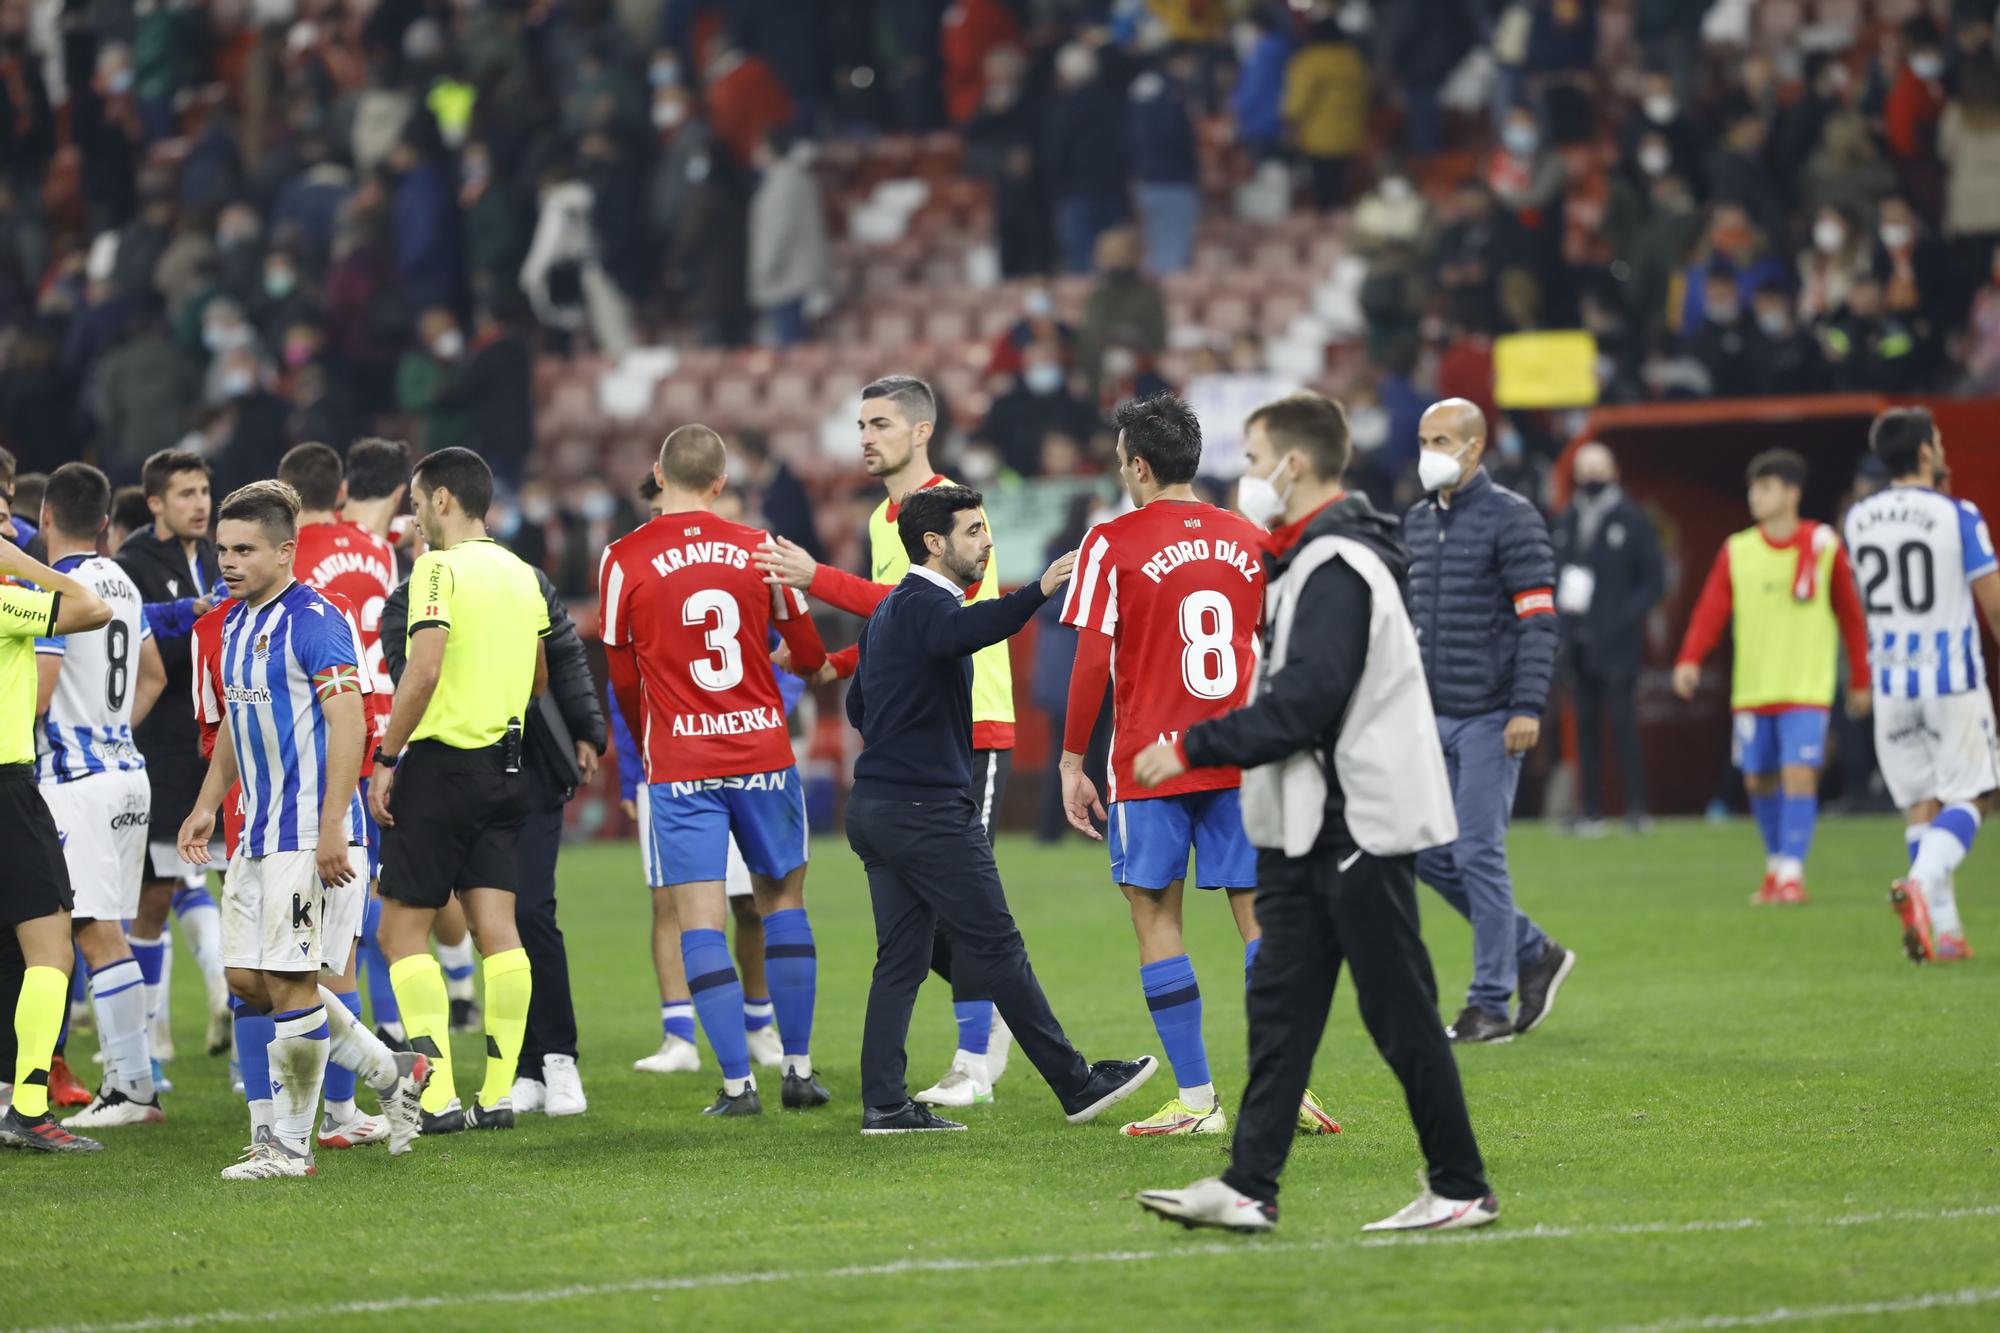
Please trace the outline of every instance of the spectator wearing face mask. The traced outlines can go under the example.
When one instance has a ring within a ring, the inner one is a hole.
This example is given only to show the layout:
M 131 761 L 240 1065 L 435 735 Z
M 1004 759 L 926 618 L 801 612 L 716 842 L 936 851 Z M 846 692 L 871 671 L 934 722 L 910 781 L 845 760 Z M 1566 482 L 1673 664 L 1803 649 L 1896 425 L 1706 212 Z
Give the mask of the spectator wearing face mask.
M 1927 229 L 1908 200 L 1892 196 L 1879 206 L 1873 272 L 1882 283 L 1884 311 L 1906 323 L 1918 342 L 1918 361 L 1923 372 L 1934 367 L 1947 328 L 1954 322 L 1956 314 L 1949 261 L 1943 247 Z
M 1811 330 L 1800 325 L 1792 295 L 1782 286 L 1771 284 L 1758 288 L 1752 303 L 1752 315 L 1763 344 L 1760 393 L 1789 396 L 1825 393 L 1833 387 L 1818 341 Z
M 1942 232 L 1951 253 L 1952 268 L 1959 281 L 1955 289 L 1968 294 L 1985 279 L 1994 245 L 2000 242 L 2000 58 L 1994 54 L 1991 25 L 1971 25 L 1972 33 L 1984 32 L 1984 42 L 1962 53 L 1955 94 L 1942 113 L 1938 133 L 1938 151 L 1947 171 Z
M 1088 273 L 1100 236 L 1125 222 L 1128 212 L 1125 192 L 1130 163 L 1125 105 L 1120 93 L 1101 70 L 1099 51 L 1080 40 L 1061 47 L 1056 56 L 1056 92 L 1049 106 L 1041 159 L 1056 209 L 1056 227 L 1064 269 L 1071 273 Z
M 424 311 L 417 322 L 418 342 L 403 353 L 398 365 L 396 379 L 396 410 L 420 416 L 419 440 L 425 453 L 466 444 L 470 425 L 463 409 L 437 406 L 437 398 L 458 372 L 465 355 L 465 344 L 455 316 L 447 307 L 433 307 Z
M 1103 354 L 1114 338 L 1121 338 L 1143 355 L 1157 355 L 1166 346 L 1166 315 L 1164 299 L 1157 284 L 1140 272 L 1138 235 L 1127 227 L 1105 233 L 1096 248 L 1099 280 L 1087 298 L 1077 338 L 1077 365 L 1083 376 L 1085 395 L 1095 395 L 1101 374 Z
M 1049 434 L 1060 432 L 1087 439 L 1097 422 L 1089 401 L 1070 387 L 1057 346 L 1040 342 L 1025 349 L 1023 367 L 1012 388 L 994 400 L 976 436 L 996 447 L 1005 466 L 1026 477 L 1040 474 L 1043 443 Z
M 1843 106 L 1828 114 L 1818 147 L 1807 164 L 1801 180 L 1806 204 L 1815 209 L 1832 206 L 1853 217 L 1871 217 L 1880 201 L 1898 189 L 1898 175 L 1878 150 L 1869 122 L 1852 106 Z
M 1052 296 L 1047 287 L 1038 285 L 1029 289 L 1023 297 L 1023 311 L 1020 318 L 995 340 L 985 373 L 988 377 L 1019 374 L 1024 349 L 1035 342 L 1055 342 L 1061 349 L 1065 365 L 1074 365 L 1076 333 L 1072 326 L 1056 318 Z M 977 481 L 967 481 L 971 485 L 978 486 Z
M 109 475 L 122 480 L 137 477 L 145 458 L 174 445 L 185 431 L 190 414 L 201 396 L 201 374 L 198 364 L 167 335 L 164 309 L 157 295 L 139 302 L 129 319 L 126 339 L 100 365 L 96 402 L 99 457 Z
M 990 182 L 993 193 L 994 228 L 1002 275 L 1010 279 L 1050 272 L 1054 258 L 1052 220 L 1043 155 L 1046 139 L 1044 98 L 1028 96 L 1026 59 L 1018 49 L 1007 45 L 987 53 L 980 104 L 963 129 L 967 171 Z
M 1680 318 L 1680 330 L 1686 338 L 1698 333 L 1707 316 L 1706 295 L 1717 288 L 1712 280 L 1718 272 L 1734 279 L 1739 311 L 1764 283 L 1785 280 L 1785 267 L 1769 253 L 1764 235 L 1753 225 L 1742 205 L 1724 202 L 1712 208 L 1705 240 L 1688 272 Z
M 1784 236 L 1787 223 L 1787 211 L 1774 182 L 1768 150 L 1768 126 L 1764 114 L 1748 101 L 1739 103 L 1726 116 L 1724 137 L 1706 162 L 1711 202 L 1740 204 L 1753 225 L 1769 237 Z
M 1923 377 L 1918 339 L 1907 323 L 1884 308 L 1883 285 L 1871 273 L 1854 282 L 1843 309 L 1820 329 L 1820 343 L 1836 389 L 1845 392 L 1900 392 L 1914 388 Z
M 260 339 L 241 307 L 230 297 L 218 297 L 208 302 L 202 313 L 202 346 L 210 359 L 204 382 L 203 398 L 211 405 L 220 405 L 228 395 L 222 384 L 227 354 L 240 350 L 248 353 L 253 365 L 261 366 L 267 359 Z
M 1914 173 L 1930 174 L 1935 165 L 1937 127 L 1947 101 L 1945 57 L 1936 23 L 1921 15 L 1904 23 L 1905 60 L 1893 79 L 1883 106 L 1883 136 L 1904 175 L 1906 187 L 1915 184 Z
M 215 490 L 225 495 L 244 484 L 273 476 L 290 442 L 287 425 L 294 406 L 268 388 L 265 369 L 256 353 L 247 346 L 235 346 L 217 356 L 213 376 L 216 397 L 212 402 L 224 411 L 223 446 L 219 457 L 214 460 Z
M 1145 71 L 1134 80 L 1128 94 L 1127 125 L 1139 218 L 1145 236 L 1148 272 L 1155 276 L 1186 271 L 1191 261 L 1200 206 L 1197 151 L 1193 115 L 1197 69 L 1192 54 L 1177 54 L 1158 69 Z
M 1620 167 L 1629 178 L 1655 178 L 1671 172 L 1685 179 L 1699 198 L 1705 191 L 1706 142 L 1677 96 L 1671 76 L 1658 70 L 1645 74 L 1639 99 L 1628 114 L 1620 134 Z M 1640 158 L 1640 151 L 1648 139 L 1656 139 L 1667 151 L 1666 164 L 1655 171 Z
M 1567 170 L 1561 157 L 1548 143 L 1538 115 L 1525 104 L 1510 108 L 1500 130 L 1501 147 L 1487 159 L 1485 179 L 1499 205 L 1512 213 L 1523 234 L 1526 265 L 1541 289 L 1543 312 L 1558 321 L 1564 319 L 1570 286 L 1562 252 L 1563 200 L 1567 185 Z
M 1288 16 L 1262 4 L 1236 23 L 1232 31 L 1232 42 L 1239 66 L 1238 78 L 1230 99 L 1237 142 L 1254 158 L 1260 161 L 1282 155 L 1284 130 L 1283 108 L 1286 74 L 1292 51 Z
M 1960 391 L 1969 395 L 1982 395 L 2000 392 L 2000 246 L 1996 246 L 1989 256 L 1989 273 L 1973 298 L 1961 355 L 1966 366 L 1966 376 Z
M 1831 318 L 1841 310 L 1855 281 L 1869 272 L 1872 261 L 1872 249 L 1866 232 L 1836 206 L 1828 205 L 1816 210 L 1805 249 L 1801 250 L 1796 263 L 1799 292 L 1798 319 L 1809 327 Z
M 1761 391 L 1763 339 L 1744 308 L 1736 274 L 1725 262 L 1711 266 L 1704 278 L 1704 318 L 1688 338 L 1688 349 L 1709 374 L 1712 396 L 1722 398 L 1754 396 Z

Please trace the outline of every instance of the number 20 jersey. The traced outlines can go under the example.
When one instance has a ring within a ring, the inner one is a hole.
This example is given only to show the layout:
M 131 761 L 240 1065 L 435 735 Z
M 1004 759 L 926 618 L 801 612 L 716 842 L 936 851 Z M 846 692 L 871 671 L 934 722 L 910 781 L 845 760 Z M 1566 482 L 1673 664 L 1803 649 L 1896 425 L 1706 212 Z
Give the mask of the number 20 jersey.
M 764 773 L 790 768 L 795 762 L 782 698 L 770 659 L 769 636 L 771 624 L 808 617 L 803 592 L 767 583 L 751 561 L 766 533 L 704 512 L 684 512 L 660 515 L 606 548 L 600 570 L 602 638 L 607 648 L 630 646 L 636 659 L 643 696 L 644 717 L 628 719 L 640 744 L 648 783 L 694 781 Z
M 1845 519 L 1844 533 L 1868 621 L 1871 671 L 1876 694 L 1891 698 L 1915 698 L 1960 693 L 1985 687 L 1985 665 L 1971 583 L 1999 567 L 1989 528 L 1975 505 L 1921 487 L 1893 486 L 1854 504 Z
M 1113 732 L 1107 798 L 1112 801 L 1232 788 L 1240 784 L 1237 769 L 1198 769 L 1148 791 L 1132 780 L 1132 762 L 1141 751 L 1158 741 L 1172 741 L 1193 724 L 1226 713 L 1246 701 L 1261 648 L 1260 631 L 1264 593 L 1263 530 L 1235 513 L 1201 502 L 1159 500 L 1093 527 L 1085 536 L 1061 611 L 1062 623 L 1112 638 Z

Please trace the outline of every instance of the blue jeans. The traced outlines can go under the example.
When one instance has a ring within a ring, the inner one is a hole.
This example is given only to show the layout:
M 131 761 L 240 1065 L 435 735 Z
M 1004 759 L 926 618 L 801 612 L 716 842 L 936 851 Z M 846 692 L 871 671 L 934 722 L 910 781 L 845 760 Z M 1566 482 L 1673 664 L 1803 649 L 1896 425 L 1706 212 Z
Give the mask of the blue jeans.
M 1096 242 L 1101 233 L 1119 225 L 1127 218 L 1125 204 L 1121 198 L 1098 195 L 1070 195 L 1060 198 L 1057 207 L 1058 232 L 1062 253 L 1064 271 L 1073 274 L 1086 274 L 1094 271 Z
M 1515 907 L 1505 843 L 1523 758 L 1506 754 L 1503 736 L 1508 714 L 1498 711 L 1465 718 L 1437 718 L 1459 829 L 1455 843 L 1418 854 L 1417 874 L 1474 926 L 1474 978 L 1467 992 L 1467 1004 L 1505 1019 L 1520 969 L 1537 961 L 1549 942 L 1543 930 Z
M 1136 187 L 1136 197 L 1146 244 L 1146 268 L 1154 276 L 1184 272 L 1190 266 L 1200 208 L 1199 190 L 1194 184 L 1140 183 Z

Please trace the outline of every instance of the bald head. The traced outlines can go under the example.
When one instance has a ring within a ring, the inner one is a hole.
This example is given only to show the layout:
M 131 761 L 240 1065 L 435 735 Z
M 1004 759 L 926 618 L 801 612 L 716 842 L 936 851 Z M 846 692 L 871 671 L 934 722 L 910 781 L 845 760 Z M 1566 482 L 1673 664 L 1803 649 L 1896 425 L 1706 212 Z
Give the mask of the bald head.
M 1427 489 L 1449 494 L 1479 467 L 1486 439 L 1487 424 L 1483 413 L 1477 405 L 1464 398 L 1448 398 L 1432 405 L 1422 416 L 1419 429 L 1420 446 L 1424 454 L 1438 456 L 1436 461 L 1420 458 L 1419 473 Z M 1448 462 L 1457 464 L 1456 476 L 1450 473 Z
M 1607 446 L 1600 442 L 1592 441 L 1579 448 L 1572 461 L 1572 473 L 1574 482 L 1580 486 L 1596 483 L 1612 484 L 1618 480 L 1618 472 L 1615 457 Z

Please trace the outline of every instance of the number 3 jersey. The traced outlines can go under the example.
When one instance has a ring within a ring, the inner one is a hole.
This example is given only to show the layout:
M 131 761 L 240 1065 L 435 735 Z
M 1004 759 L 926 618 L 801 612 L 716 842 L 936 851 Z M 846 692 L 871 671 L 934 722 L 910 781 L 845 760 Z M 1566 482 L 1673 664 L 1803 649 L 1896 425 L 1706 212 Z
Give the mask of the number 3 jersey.
M 1141 751 L 1158 741 L 1172 741 L 1195 723 L 1224 714 L 1246 701 L 1259 651 L 1264 587 L 1263 530 L 1239 515 L 1201 502 L 1159 500 L 1095 526 L 1086 534 L 1061 611 L 1061 623 L 1110 638 L 1113 715 L 1108 801 L 1173 795 L 1238 786 L 1237 769 L 1198 769 L 1148 791 L 1132 780 L 1132 762 Z
M 144 617 L 141 595 L 127 573 L 112 560 L 94 555 L 73 555 L 56 562 L 55 568 L 89 587 L 113 606 L 113 619 L 99 631 L 36 639 L 37 655 L 61 657 L 61 668 L 43 726 L 37 734 L 37 781 L 44 784 L 70 782 L 102 771 L 142 771 L 146 764 L 132 740 L 132 716 L 142 642 L 153 637 Z
M 614 686 L 621 668 L 617 650 L 627 650 L 636 662 L 643 714 L 632 718 L 649 784 L 730 777 L 787 769 L 795 763 L 781 695 L 767 647 L 773 623 L 792 652 L 795 670 L 808 677 L 825 662 L 825 651 L 800 590 L 766 583 L 751 561 L 766 533 L 704 512 L 665 513 L 607 547 L 600 567 L 602 640 L 613 655 Z
M 1972 583 L 1999 567 L 1989 529 L 1976 506 L 1921 487 L 1893 486 L 1854 504 L 1843 525 L 1868 624 L 1870 665 L 1876 694 L 1890 698 L 1913 698 L 1961 693 L 1985 687 L 1985 668 Z

